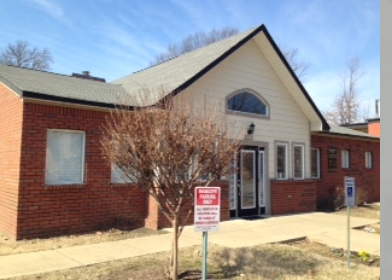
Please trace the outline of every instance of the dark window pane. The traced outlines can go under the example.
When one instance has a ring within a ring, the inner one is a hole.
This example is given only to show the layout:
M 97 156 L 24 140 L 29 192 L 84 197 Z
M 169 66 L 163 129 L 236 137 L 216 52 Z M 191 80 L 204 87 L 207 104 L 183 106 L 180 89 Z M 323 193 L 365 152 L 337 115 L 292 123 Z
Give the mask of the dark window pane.
M 328 148 L 328 170 L 333 172 L 336 171 L 337 171 L 337 149 L 335 148 Z
M 267 115 L 267 107 L 262 101 L 252 94 L 247 92 L 243 92 L 238 94 L 237 94 L 229 99 L 228 102 L 228 110 L 249 113 L 264 115 Z

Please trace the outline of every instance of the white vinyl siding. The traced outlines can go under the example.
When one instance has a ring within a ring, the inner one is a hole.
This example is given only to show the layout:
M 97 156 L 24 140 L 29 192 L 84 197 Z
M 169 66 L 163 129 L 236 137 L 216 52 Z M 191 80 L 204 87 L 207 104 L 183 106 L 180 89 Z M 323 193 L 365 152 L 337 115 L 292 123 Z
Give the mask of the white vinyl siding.
M 85 151 L 85 132 L 81 131 L 63 130 L 48 130 L 47 133 L 46 159 L 45 180 L 45 185 L 61 185 L 80 184 L 84 183 L 84 173 Z
M 235 139 L 245 134 L 247 129 L 251 123 L 255 123 L 255 129 L 251 140 L 267 142 L 271 148 L 267 157 L 268 173 L 269 178 L 276 178 L 276 164 L 275 144 L 276 139 L 291 142 L 305 143 L 305 155 L 310 153 L 310 122 L 290 93 L 275 73 L 271 66 L 254 41 L 250 41 L 216 66 L 186 89 L 183 94 L 192 97 L 195 106 L 200 106 L 202 111 L 204 107 L 213 109 L 216 114 L 226 114 L 227 98 L 230 94 L 242 89 L 251 89 L 258 93 L 269 105 L 269 118 L 265 119 L 248 116 L 227 114 L 228 128 L 229 134 Z M 310 157 L 305 157 L 305 177 L 310 177 Z M 292 160 L 288 160 L 288 171 L 293 170 Z M 289 171 L 288 178 L 292 176 Z
M 349 168 L 350 166 L 350 154 L 349 150 L 342 150 L 341 154 L 342 160 L 342 168 Z
M 294 160 L 293 167 L 293 175 L 294 179 L 304 179 L 304 145 L 300 144 L 294 144 L 293 147 L 293 162 Z

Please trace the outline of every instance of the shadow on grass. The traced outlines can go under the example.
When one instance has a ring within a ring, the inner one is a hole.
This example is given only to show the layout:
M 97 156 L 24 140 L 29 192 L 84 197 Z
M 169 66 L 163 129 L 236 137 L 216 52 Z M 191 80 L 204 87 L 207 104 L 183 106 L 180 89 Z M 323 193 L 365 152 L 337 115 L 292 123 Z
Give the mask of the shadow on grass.
M 233 249 L 225 248 L 210 255 L 217 266 L 227 278 L 237 276 L 242 273 L 245 274 L 250 274 L 261 275 L 266 279 L 276 279 L 280 276 L 287 275 L 293 275 L 298 277 L 311 274 L 310 275 L 314 274 L 317 267 L 323 264 L 323 261 L 312 256 L 310 254 L 300 250 L 291 248 L 287 245 L 267 245 L 250 248 L 245 248 Z

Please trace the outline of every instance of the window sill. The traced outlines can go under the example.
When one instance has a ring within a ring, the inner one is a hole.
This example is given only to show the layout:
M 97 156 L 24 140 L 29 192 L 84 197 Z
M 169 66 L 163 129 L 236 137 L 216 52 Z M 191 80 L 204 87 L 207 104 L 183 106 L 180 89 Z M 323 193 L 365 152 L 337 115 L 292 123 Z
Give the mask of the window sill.
M 44 185 L 45 189 L 62 189 L 79 188 L 83 188 L 85 185 L 85 183 L 76 183 L 74 184 L 60 184 L 48 185 L 46 184 Z
M 303 177 L 299 178 L 293 178 L 293 180 L 305 180 L 305 178 Z
M 124 182 L 126 183 L 120 182 L 122 183 L 118 182 L 120 183 L 111 182 L 110 185 L 111 187 L 116 188 L 128 187 L 132 187 L 136 185 L 138 183 L 134 182 Z

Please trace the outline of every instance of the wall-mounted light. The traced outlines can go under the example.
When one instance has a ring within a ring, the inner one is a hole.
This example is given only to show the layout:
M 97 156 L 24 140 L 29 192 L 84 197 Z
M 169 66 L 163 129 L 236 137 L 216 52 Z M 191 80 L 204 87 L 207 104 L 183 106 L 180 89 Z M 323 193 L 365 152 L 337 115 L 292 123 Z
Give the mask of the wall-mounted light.
M 247 133 L 248 131 L 248 135 L 252 135 L 254 132 L 255 128 L 255 124 L 252 122 L 249 126 Z

